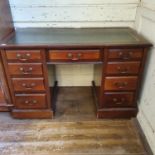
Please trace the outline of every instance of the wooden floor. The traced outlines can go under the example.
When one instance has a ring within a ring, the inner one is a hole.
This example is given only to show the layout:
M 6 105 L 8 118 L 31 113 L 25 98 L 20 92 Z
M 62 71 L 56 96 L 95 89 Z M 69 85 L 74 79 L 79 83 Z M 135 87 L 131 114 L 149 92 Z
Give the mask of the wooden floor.
M 136 131 L 136 129 L 132 120 L 96 120 L 94 106 L 90 88 L 60 88 L 59 95 L 57 101 L 57 112 L 54 120 L 19 120 L 11 118 L 8 113 L 0 113 L 0 155 L 147 155 L 140 140 L 139 136 Z
M 92 120 L 96 120 L 96 116 L 95 107 L 94 101 L 92 95 L 92 89 L 89 87 L 63 87 L 58 89 L 58 95 L 56 103 L 56 114 L 55 118 L 56 120 L 67 121 Z

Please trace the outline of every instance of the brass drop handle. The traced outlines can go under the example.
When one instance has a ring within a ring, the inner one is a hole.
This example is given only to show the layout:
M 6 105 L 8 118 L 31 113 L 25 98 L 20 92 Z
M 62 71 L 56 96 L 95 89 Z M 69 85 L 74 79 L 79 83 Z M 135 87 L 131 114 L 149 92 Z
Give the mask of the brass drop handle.
M 81 53 L 77 53 L 76 57 L 73 57 L 75 56 L 71 53 L 69 53 L 68 52 L 67 57 L 73 61 L 76 61 L 80 59 L 82 55 Z
M 122 68 L 119 66 L 118 65 L 117 69 L 119 73 L 124 74 L 129 72 L 129 66 L 128 68 L 126 67 L 127 68 Z
M 121 102 L 117 102 L 114 104 L 120 105 L 124 103 Z
M 113 98 L 113 102 L 117 102 L 119 100 L 117 98 Z
M 25 104 L 31 104 L 29 105 L 34 104 L 38 103 L 37 102 L 37 100 L 30 100 L 32 101 L 27 100 L 26 99 Z
M 113 98 L 113 102 L 117 105 L 121 105 L 122 103 L 123 102 L 119 102 L 117 98 Z
M 22 86 L 25 87 L 26 87 L 26 83 L 22 83 Z
M 35 104 L 39 101 L 36 100 L 33 100 L 32 103 Z
M 72 53 L 68 53 L 67 56 L 70 60 L 73 56 L 73 54 Z
M 72 58 L 72 61 L 76 61 L 80 59 L 78 58 Z
M 32 83 L 29 85 L 25 83 L 21 83 L 23 84 L 21 85 L 27 89 L 31 89 L 35 86 L 37 85 L 34 83 Z
M 32 56 L 30 55 L 32 54 L 28 53 L 24 55 L 26 56 L 25 57 L 28 59 Z
M 119 52 L 118 56 L 119 54 L 119 58 L 126 60 L 132 59 L 131 58 L 133 54 L 133 52 L 129 52 L 123 53 L 124 52 Z
M 31 73 L 33 70 L 32 66 L 31 68 L 30 66 L 27 70 L 22 67 L 20 67 L 19 70 L 24 74 L 31 74 Z
M 20 59 L 22 58 L 22 55 L 18 53 L 16 56 L 19 60 Z
M 35 83 L 31 83 L 30 86 L 33 87 L 37 85 Z
M 29 67 L 28 70 L 30 72 L 34 69 L 31 67 Z
M 121 89 L 125 88 L 128 84 L 128 82 L 115 82 L 114 85 L 120 89 Z
M 124 103 L 125 99 L 123 98 L 122 97 L 120 102 L 119 103 L 117 98 L 113 98 L 113 102 L 115 102 L 115 104 L 120 105 Z
M 73 57 L 72 60 L 75 61 L 79 60 L 81 58 L 82 54 L 81 53 L 77 53 L 76 57 Z
M 121 98 L 121 101 L 124 102 L 125 102 L 125 98 Z
M 27 61 L 31 56 L 31 54 L 30 53 L 26 53 L 25 55 L 19 53 L 18 52 L 16 56 L 18 60 L 19 59 L 21 61 Z
M 79 58 L 80 59 L 82 55 L 83 54 L 79 53 L 77 54 L 77 58 Z
M 25 104 L 29 104 L 29 101 L 27 100 L 26 99 Z

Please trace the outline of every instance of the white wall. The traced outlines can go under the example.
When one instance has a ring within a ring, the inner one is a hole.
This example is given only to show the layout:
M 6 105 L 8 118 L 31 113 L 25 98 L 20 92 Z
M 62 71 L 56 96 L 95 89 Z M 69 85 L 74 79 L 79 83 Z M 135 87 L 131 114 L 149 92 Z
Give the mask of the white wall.
M 145 71 L 145 76 L 144 83 L 141 95 L 141 98 L 139 102 L 139 110 L 138 119 L 152 149 L 155 155 L 155 1 L 153 0 L 142 0 L 142 1 L 137 11 L 136 22 L 136 29 L 151 41 L 154 45 L 154 46 L 150 52 L 149 54 L 148 61 Z
M 139 1 L 140 0 L 10 0 L 10 3 L 14 21 L 15 27 L 94 27 L 117 26 L 128 26 L 133 27 L 135 19 L 136 11 Z M 93 80 L 93 65 L 57 65 L 56 72 L 58 81 L 60 86 L 87 86 L 91 85 L 91 81 Z
M 92 27 L 100 26 L 98 27 L 105 26 L 133 26 L 135 18 L 136 11 L 139 0 L 77 0 L 79 1 L 73 0 L 10 0 L 10 3 L 12 11 L 14 22 L 16 27 L 33 27 L 31 26 L 40 27 L 87 27 L 94 26 Z

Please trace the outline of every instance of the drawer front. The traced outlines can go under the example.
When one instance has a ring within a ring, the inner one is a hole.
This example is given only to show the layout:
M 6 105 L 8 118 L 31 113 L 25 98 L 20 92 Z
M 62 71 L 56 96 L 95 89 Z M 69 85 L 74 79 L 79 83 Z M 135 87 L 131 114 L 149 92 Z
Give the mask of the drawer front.
M 24 62 L 28 62 L 32 60 L 34 61 L 35 60 L 40 60 L 42 59 L 41 55 L 41 51 L 39 50 L 7 50 L 6 53 L 7 60 L 10 60 Z
M 105 90 L 110 90 L 108 91 L 113 90 L 135 90 L 137 87 L 137 80 L 138 78 L 134 76 L 132 77 L 106 77 L 105 80 Z
M 14 78 L 12 79 L 14 88 L 15 91 L 25 91 L 23 92 L 28 91 L 28 92 L 35 91 L 43 91 L 45 90 L 44 83 L 44 79 L 42 78 Z
M 10 76 L 11 75 L 43 75 L 43 73 L 42 64 L 40 63 L 34 64 L 33 62 L 32 64 L 30 63 L 23 64 L 19 63 L 8 63 L 8 68 Z
M 23 109 L 35 109 L 46 108 L 46 95 L 44 94 L 23 94 L 25 95 L 21 94 L 16 94 L 15 96 L 16 106 L 15 104 L 16 108 Z
M 139 72 L 140 66 L 140 62 L 109 62 L 107 65 L 106 74 L 110 75 L 113 74 L 113 75 L 116 74 L 123 74 L 121 75 L 128 74 L 138 74 Z
M 100 51 L 98 50 L 50 50 L 49 53 L 49 60 L 54 61 L 99 61 L 101 59 L 100 55 Z
M 120 93 L 113 92 L 111 93 L 105 93 L 104 96 L 104 105 L 107 107 L 129 107 L 134 106 L 134 93 L 126 93 L 122 92 L 124 93 L 118 92 Z
M 131 61 L 129 60 L 141 60 L 143 55 L 143 50 L 141 49 L 109 49 L 108 58 L 109 60 L 113 60 L 114 59 L 127 61 L 127 60 Z

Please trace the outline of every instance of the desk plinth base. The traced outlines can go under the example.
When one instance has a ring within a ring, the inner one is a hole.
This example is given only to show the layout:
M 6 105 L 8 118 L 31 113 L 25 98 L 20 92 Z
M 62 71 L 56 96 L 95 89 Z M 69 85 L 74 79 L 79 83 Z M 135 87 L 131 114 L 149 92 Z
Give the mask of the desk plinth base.
M 98 109 L 97 112 L 97 118 L 127 118 L 136 117 L 138 111 L 137 108 L 107 108 L 103 109 Z
M 25 110 L 13 109 L 11 113 L 14 118 L 25 119 L 49 119 L 53 118 L 53 111 L 49 109 L 41 110 Z

